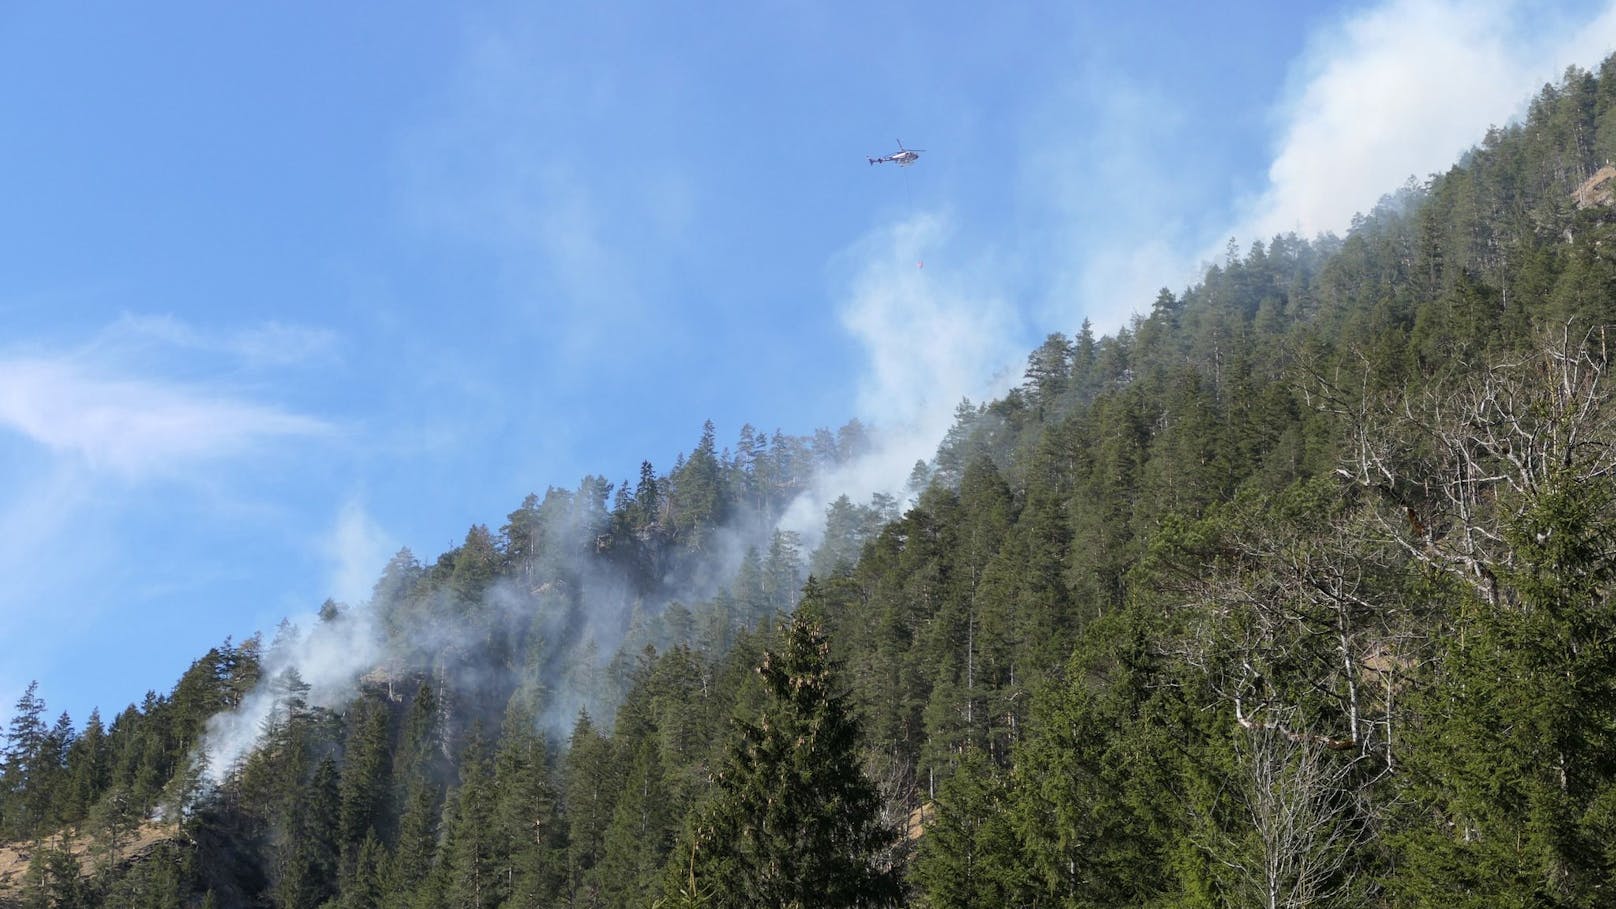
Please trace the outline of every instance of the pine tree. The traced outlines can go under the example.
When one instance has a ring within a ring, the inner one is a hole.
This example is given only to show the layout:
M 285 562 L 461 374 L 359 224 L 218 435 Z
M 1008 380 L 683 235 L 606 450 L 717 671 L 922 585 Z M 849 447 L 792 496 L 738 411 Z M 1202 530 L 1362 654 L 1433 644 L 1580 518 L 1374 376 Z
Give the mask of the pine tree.
M 1137 617 L 1124 613 L 1105 617 L 1090 626 L 1066 667 L 1065 680 L 1040 692 L 1029 719 L 1030 735 L 1015 751 L 1014 783 L 1009 793 L 1010 813 L 1019 843 L 1017 866 L 1028 873 L 1035 904 L 1119 907 L 1147 904 L 1168 885 L 1159 824 L 1145 808 L 1155 799 L 1172 798 L 1158 767 L 1173 747 L 1141 727 L 1139 699 L 1147 697 L 1154 669 L 1150 631 Z
M 499 904 L 506 881 L 497 852 L 498 831 L 494 827 L 496 798 L 486 750 L 479 731 L 474 731 L 460 759 L 461 783 L 451 799 L 451 807 L 446 813 L 446 829 L 443 847 L 449 905 L 471 909 L 491 909 Z
M 350 725 L 339 789 L 339 840 L 346 855 L 351 858 L 369 833 L 381 837 L 387 829 L 385 814 L 391 783 L 387 758 L 389 744 L 388 711 L 379 699 L 366 696 L 357 700 L 349 714 Z
M 1071 379 L 1073 344 L 1061 332 L 1048 334 L 1043 344 L 1030 355 L 1024 376 L 1027 381 L 1024 387 L 1035 408 L 1052 413 L 1066 394 Z
M 308 783 L 296 794 L 294 802 L 285 809 L 287 816 L 280 824 L 278 875 L 273 892 L 277 905 L 291 909 L 315 909 L 336 893 L 337 884 L 338 772 L 332 758 L 321 760 Z
M 524 582 L 531 582 L 535 568 L 545 547 L 543 527 L 538 496 L 530 493 L 524 499 L 520 507 L 508 515 L 507 522 L 500 530 L 501 547 L 507 564 Z
M 22 909 L 89 909 L 96 904 L 92 890 L 83 878 L 79 859 L 63 844 L 54 844 L 36 850 L 21 881 Z
M 1010 818 L 1008 785 L 978 751 L 969 751 L 940 788 L 935 815 L 926 823 L 913 875 L 931 909 L 969 909 L 973 907 L 1025 905 L 1030 892 L 1025 857 L 1020 853 Z
M 755 721 L 738 723 L 740 727 L 715 782 L 715 797 L 689 830 L 694 840 L 675 850 L 667 871 L 665 889 L 672 901 L 687 883 L 685 856 L 694 851 L 694 876 L 698 886 L 711 889 L 714 907 L 776 906 L 797 909 L 895 905 L 901 896 L 900 875 L 886 862 L 897 835 L 882 823 L 880 797 L 861 769 L 858 752 L 859 727 L 837 685 L 824 633 L 805 607 L 795 615 L 780 651 L 766 653 L 758 669 L 765 691 L 765 705 Z
M 714 423 L 709 420 L 704 423 L 701 438 L 687 461 L 669 477 L 672 486 L 675 530 L 683 547 L 696 552 L 707 550 L 714 531 L 725 520 L 727 499 L 722 468 L 716 450 Z
M 48 775 L 48 769 L 38 766 L 49 731 L 44 722 L 45 702 L 38 695 L 38 682 L 31 682 L 16 704 L 6 731 L 4 749 L 0 753 L 0 818 L 4 822 L 4 830 L 11 838 L 32 834 L 43 820 L 43 802 L 40 796 L 41 784 Z
M 766 618 L 792 610 L 797 602 L 797 595 L 802 582 L 800 571 L 801 559 L 798 536 L 794 532 L 776 530 L 772 536 L 770 545 L 762 565 L 763 589 L 770 611 Z
M 92 710 L 83 730 L 70 749 L 68 759 L 70 777 L 69 786 L 75 817 L 83 817 L 97 801 L 110 783 L 110 770 L 107 737 L 98 710 Z
M 384 904 L 386 849 L 373 833 L 368 832 L 360 845 L 351 870 L 343 882 L 339 903 L 340 909 L 380 909 Z
M 601 865 L 604 897 L 609 905 L 642 905 L 650 899 L 657 872 L 668 854 L 674 826 L 663 777 L 663 769 L 655 737 L 644 737 L 639 742 L 603 841 Z
M 1616 877 L 1611 836 L 1616 835 L 1616 561 L 1616 486 L 1603 480 L 1578 484 L 1556 482 L 1507 530 L 1516 562 L 1503 578 L 1520 603 L 1492 609 L 1461 595 L 1452 600 L 1460 620 L 1444 641 L 1435 686 L 1410 698 L 1422 721 L 1415 725 L 1409 790 L 1420 810 L 1392 838 L 1399 845 L 1401 873 L 1392 889 L 1412 906 L 1598 905 Z M 1454 885 L 1465 895 L 1455 900 Z
M 565 880 L 565 823 L 559 812 L 559 799 L 550 776 L 549 759 L 544 739 L 534 731 L 535 720 L 532 710 L 515 696 L 507 709 L 500 742 L 494 758 L 494 788 L 496 801 L 493 822 L 497 838 L 495 874 L 502 876 L 508 905 L 521 906 L 548 905 L 560 893 Z
M 569 830 L 567 855 L 568 881 L 572 904 L 580 906 L 597 905 L 600 891 L 600 876 L 597 867 L 601 858 L 605 833 L 610 822 L 620 784 L 611 755 L 610 743 L 597 732 L 587 713 L 581 713 L 573 731 L 565 763 L 565 801 Z
M 189 853 L 172 842 L 158 847 L 139 862 L 133 864 L 128 871 L 110 887 L 101 906 L 105 909 L 169 909 L 190 904 L 187 899 L 190 883 L 195 877 L 194 866 Z
M 827 507 L 824 534 L 821 544 L 811 557 L 809 565 L 810 573 L 817 578 L 823 579 L 850 572 L 858 557 L 864 521 L 860 510 L 846 495 L 841 495 Z
M 394 753 L 393 775 L 398 815 L 398 836 L 386 874 L 385 905 L 391 909 L 410 906 L 417 892 L 425 888 L 438 857 L 439 824 L 443 798 L 442 776 L 446 773 L 439 744 L 438 695 L 431 685 L 421 684 L 410 704 L 400 745 Z
M 410 907 L 412 898 L 424 885 L 437 859 L 439 804 L 441 797 L 440 786 L 426 779 L 412 775 L 407 782 L 402 815 L 400 819 L 398 840 L 385 879 L 386 907 Z

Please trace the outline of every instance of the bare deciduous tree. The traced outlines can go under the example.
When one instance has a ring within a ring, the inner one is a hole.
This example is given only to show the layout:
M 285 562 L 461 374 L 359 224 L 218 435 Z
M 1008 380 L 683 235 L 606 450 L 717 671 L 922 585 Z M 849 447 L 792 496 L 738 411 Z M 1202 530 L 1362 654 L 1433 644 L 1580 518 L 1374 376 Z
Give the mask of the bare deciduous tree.
M 1235 739 L 1240 778 L 1237 791 L 1241 812 L 1250 823 L 1250 838 L 1226 835 L 1215 854 L 1220 863 L 1234 871 L 1239 885 L 1239 905 L 1281 909 L 1307 907 L 1368 905 L 1372 888 L 1355 870 L 1362 846 L 1371 838 L 1367 814 L 1356 782 L 1358 758 L 1333 752 L 1326 745 L 1308 737 L 1288 735 L 1277 725 L 1250 729 Z
M 1514 598 L 1499 579 L 1514 567 L 1514 555 L 1504 536 L 1508 526 L 1532 509 L 1555 483 L 1584 483 L 1616 474 L 1616 403 L 1608 379 L 1610 362 L 1604 327 L 1583 332 L 1566 325 L 1544 334 L 1533 352 L 1485 366 L 1456 365 L 1453 379 L 1436 378 L 1417 393 L 1377 394 L 1371 391 L 1366 371 L 1354 382 L 1313 371 L 1306 391 L 1314 404 L 1345 419 L 1353 446 L 1339 474 L 1377 493 L 1379 522 L 1386 537 L 1417 561 L 1463 582 L 1494 607 L 1512 605 Z

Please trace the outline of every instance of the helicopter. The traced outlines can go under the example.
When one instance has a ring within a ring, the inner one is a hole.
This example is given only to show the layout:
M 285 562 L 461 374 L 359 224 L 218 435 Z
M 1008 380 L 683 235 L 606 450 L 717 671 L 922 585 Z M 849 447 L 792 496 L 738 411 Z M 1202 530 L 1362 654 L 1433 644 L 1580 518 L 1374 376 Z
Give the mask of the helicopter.
M 907 149 L 902 145 L 901 140 L 896 140 L 900 151 L 891 155 L 876 157 L 869 157 L 868 162 L 872 165 L 879 163 L 897 163 L 901 167 L 907 167 L 917 161 L 923 149 Z

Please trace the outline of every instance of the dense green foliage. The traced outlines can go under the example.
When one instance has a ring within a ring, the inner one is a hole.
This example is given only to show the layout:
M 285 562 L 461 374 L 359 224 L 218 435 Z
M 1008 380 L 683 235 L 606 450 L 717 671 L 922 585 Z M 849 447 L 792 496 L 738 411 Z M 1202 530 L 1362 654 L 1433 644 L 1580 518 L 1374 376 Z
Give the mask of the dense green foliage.
M 835 501 L 814 552 L 772 528 L 815 470 L 857 456 L 867 442 L 858 424 L 801 440 L 744 429 L 733 452 L 717 450 L 711 425 L 671 472 L 530 496 L 497 533 L 479 526 L 429 566 L 401 551 L 373 595 L 384 655 L 350 702 L 318 707 L 281 655 L 296 642 L 224 644 L 197 662 L 170 693 L 78 730 L 28 690 L 8 725 L 0 774 L 0 834 L 39 842 L 18 899 L 31 906 L 800 906 L 1554 906 L 1605 906 L 1616 883 L 1616 424 L 1605 326 L 1616 324 L 1616 206 L 1573 203 L 1573 192 L 1616 152 L 1616 60 L 1543 89 L 1524 124 L 1496 130 L 1452 170 L 1390 196 L 1343 239 L 1282 236 L 1230 254 L 1183 294 L 1166 292 L 1116 336 L 1052 334 L 1030 355 L 1024 383 L 997 402 L 962 405 L 934 460 L 916 469 L 913 503 Z M 256 691 L 273 696 L 256 751 L 209 784 L 195 763 L 208 719 Z M 124 842 L 156 805 L 182 820 L 183 835 L 137 861 L 119 861 Z M 107 858 L 92 873 L 45 838 L 68 826 L 87 832 Z
M 675 854 L 692 856 L 688 870 L 673 862 L 669 887 L 676 900 L 683 882 L 712 893 L 706 903 L 715 907 L 780 906 L 799 908 L 896 905 L 900 894 L 899 878 L 890 858 L 898 833 L 883 820 L 880 795 L 859 766 L 859 729 L 838 686 L 827 641 L 814 616 L 819 600 L 810 580 L 801 609 L 785 631 L 780 651 L 765 653 L 758 668 L 766 701 L 756 720 L 739 721 L 738 733 L 713 778 L 714 791 L 687 828 L 686 845 Z

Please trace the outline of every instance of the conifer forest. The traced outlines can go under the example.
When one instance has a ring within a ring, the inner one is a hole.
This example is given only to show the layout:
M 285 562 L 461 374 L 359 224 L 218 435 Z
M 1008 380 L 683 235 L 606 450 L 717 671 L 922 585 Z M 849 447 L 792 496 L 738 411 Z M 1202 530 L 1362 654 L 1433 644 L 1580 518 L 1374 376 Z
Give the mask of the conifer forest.
M 545 488 L 436 555 L 398 551 L 364 603 L 326 602 L 318 623 L 218 643 L 171 685 L 115 712 L 54 716 L 37 686 L 21 698 L 0 741 L 0 905 L 17 907 L 383 909 L 446 907 L 932 907 L 1596 907 L 1616 905 L 1616 376 L 1616 57 L 1593 73 L 1573 68 L 1445 172 L 1393 189 L 1343 236 L 1279 236 L 1235 244 L 1188 289 L 1167 290 L 1115 335 L 1062 325 L 1027 355 L 1024 378 L 1000 400 L 961 402 L 932 459 L 915 465 L 908 498 L 836 499 L 815 541 L 777 528 L 810 479 L 860 457 L 869 431 L 856 422 L 807 436 L 706 424 L 676 464 Z M 331 699 L 330 651 L 368 654 Z

